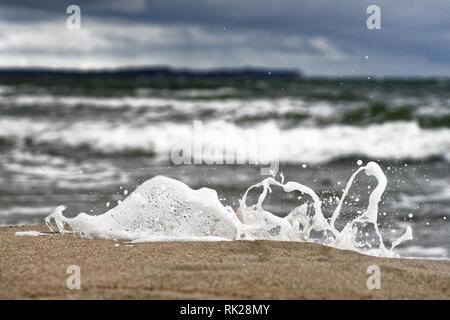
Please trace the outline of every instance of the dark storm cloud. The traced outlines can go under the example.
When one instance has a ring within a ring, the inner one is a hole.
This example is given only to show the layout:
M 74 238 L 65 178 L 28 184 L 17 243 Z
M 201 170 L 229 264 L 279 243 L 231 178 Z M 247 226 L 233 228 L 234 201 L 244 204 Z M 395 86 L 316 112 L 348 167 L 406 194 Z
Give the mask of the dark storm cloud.
M 450 10 L 450 3 L 446 0 L 373 1 L 345 0 L 308 1 L 288 0 L 269 1 L 263 0 L 205 0 L 197 1 L 181 0 L 75 1 L 0 1 L 0 20 L 3 26 L 14 25 L 22 41 L 2 32 L 0 36 L 0 55 L 12 63 L 21 57 L 32 64 L 44 64 L 61 56 L 67 61 L 78 58 L 83 60 L 87 66 L 120 65 L 135 63 L 152 64 L 171 64 L 190 67 L 236 66 L 256 64 L 277 67 L 296 67 L 306 70 L 308 74 L 354 74 L 445 75 L 450 72 L 448 53 L 450 49 L 450 20 L 447 15 Z M 56 32 L 62 40 L 64 31 L 60 26 L 64 26 L 66 8 L 70 3 L 81 6 L 84 34 L 75 35 L 85 45 L 77 46 L 44 36 L 41 42 L 33 41 L 32 26 L 40 26 L 43 32 Z M 366 9 L 371 3 L 381 6 L 382 20 L 382 30 L 371 31 L 366 28 Z M 30 25 L 29 38 L 25 28 Z

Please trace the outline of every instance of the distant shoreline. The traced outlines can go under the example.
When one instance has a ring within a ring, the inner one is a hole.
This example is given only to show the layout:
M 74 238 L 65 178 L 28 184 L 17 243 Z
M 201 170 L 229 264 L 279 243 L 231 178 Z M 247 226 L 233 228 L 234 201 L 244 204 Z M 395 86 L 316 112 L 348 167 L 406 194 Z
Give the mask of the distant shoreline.
M 245 77 L 262 78 L 260 77 L 295 78 L 303 78 L 302 72 L 292 69 L 262 68 L 222 68 L 201 70 L 199 69 L 180 69 L 164 66 L 149 67 L 145 66 L 143 67 L 131 67 L 104 69 L 63 69 L 41 68 L 0 68 L 0 76 L 127 76 L 170 77 L 175 77 L 179 76 L 204 78 L 215 77 L 213 78 Z
M 103 77 L 107 78 L 114 77 L 129 77 L 170 78 L 181 77 L 207 79 L 212 78 L 225 79 L 229 78 L 280 79 L 296 80 L 355 81 L 373 82 L 396 81 L 411 83 L 425 81 L 450 81 L 450 76 L 396 76 L 356 75 L 352 76 L 332 75 L 308 75 L 299 69 L 289 68 L 249 67 L 199 69 L 179 68 L 167 66 L 140 66 L 136 67 L 98 68 L 88 69 L 66 68 L 36 67 L 0 67 L 0 78 L 15 77 L 41 77 L 41 76 L 54 78 L 69 77 Z
M 450 261 L 378 258 L 310 243 L 267 241 L 250 241 L 178 243 L 170 242 L 130 244 L 115 241 L 82 239 L 71 236 L 15 236 L 15 232 L 34 230 L 45 232 L 49 230 L 43 225 L 20 227 L 0 227 L 1 259 L 0 299 L 227 299 L 450 299 Z M 66 289 L 67 267 L 72 265 L 79 266 L 81 273 L 81 290 Z M 368 289 L 366 284 L 369 275 L 366 268 L 377 264 L 381 271 L 381 289 Z

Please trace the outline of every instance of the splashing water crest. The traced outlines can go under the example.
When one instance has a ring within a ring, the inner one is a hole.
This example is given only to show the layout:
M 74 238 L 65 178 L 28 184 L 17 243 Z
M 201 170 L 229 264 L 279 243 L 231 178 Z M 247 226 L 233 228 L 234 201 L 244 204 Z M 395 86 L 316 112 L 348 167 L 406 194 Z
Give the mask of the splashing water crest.
M 245 240 L 312 241 L 338 248 L 358 251 L 373 255 L 391 257 L 399 256 L 392 250 L 404 241 L 413 239 L 410 226 L 403 235 L 393 242 L 390 249 L 385 248 L 378 226 L 378 204 L 386 187 L 387 179 L 380 167 L 374 162 L 370 162 L 365 166 L 361 167 L 350 177 L 339 203 L 329 220 L 323 214 L 319 197 L 312 189 L 297 182 L 278 182 L 273 177 L 267 178 L 247 189 L 240 201 L 240 205 L 236 212 L 220 203 L 216 191 L 208 188 L 193 190 L 180 181 L 162 176 L 157 176 L 144 182 L 122 202 L 102 215 L 92 216 L 82 213 L 72 219 L 63 216 L 64 206 L 60 206 L 44 219 L 51 232 L 69 233 L 88 238 L 93 238 L 130 240 L 134 242 L 159 241 L 200 241 Z M 369 203 L 364 213 L 350 221 L 339 231 L 334 225 L 340 214 L 342 205 L 357 174 L 364 170 L 366 175 L 375 177 L 378 183 L 369 196 Z M 312 197 L 312 210 L 308 210 L 308 203 L 303 204 L 295 208 L 285 218 L 279 217 L 264 209 L 262 205 L 268 193 L 272 191 L 271 186 L 277 186 L 287 193 L 298 191 Z M 358 241 L 356 236 L 366 225 L 373 225 L 379 243 L 376 248 L 368 241 Z M 247 207 L 248 192 L 255 188 L 263 188 L 257 203 Z M 70 227 L 70 231 L 65 228 L 66 224 Z

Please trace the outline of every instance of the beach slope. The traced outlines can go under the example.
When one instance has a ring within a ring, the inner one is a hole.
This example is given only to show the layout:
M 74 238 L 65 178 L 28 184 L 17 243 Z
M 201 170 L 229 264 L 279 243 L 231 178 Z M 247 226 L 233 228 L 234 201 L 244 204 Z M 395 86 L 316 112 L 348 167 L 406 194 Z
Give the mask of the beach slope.
M 43 236 L 39 237 L 15 236 L 16 231 L 38 230 L 47 233 L 47 228 L 43 225 L 23 227 L 0 227 L 0 299 L 7 299 L 450 299 L 450 261 L 375 258 L 353 252 L 339 250 L 311 243 L 256 241 L 173 243 L 143 243 L 130 245 L 125 242 L 81 239 L 70 236 Z M 381 272 L 381 289 L 368 290 L 366 283 L 368 278 L 367 267 L 378 264 Z M 66 289 L 66 279 L 72 275 L 65 272 L 70 265 L 79 265 L 81 273 L 81 289 Z

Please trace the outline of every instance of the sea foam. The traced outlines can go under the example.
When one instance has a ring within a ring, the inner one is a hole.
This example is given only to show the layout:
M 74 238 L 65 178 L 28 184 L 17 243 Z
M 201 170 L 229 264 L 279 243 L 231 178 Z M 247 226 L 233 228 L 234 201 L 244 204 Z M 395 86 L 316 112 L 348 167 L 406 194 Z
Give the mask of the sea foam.
M 246 137 L 249 131 L 257 133 L 258 140 L 264 141 L 271 140 L 274 135 L 278 136 L 277 148 L 283 153 L 275 154 L 266 146 L 260 145 L 258 149 L 269 157 L 276 158 L 282 163 L 295 164 L 299 162 L 324 163 L 336 159 L 357 155 L 378 159 L 415 159 L 442 158 L 450 161 L 450 128 L 443 127 L 434 129 L 422 128 L 416 122 L 407 121 L 389 122 L 364 126 L 355 126 L 344 124 L 335 124 L 324 127 L 305 126 L 290 128 L 285 128 L 271 119 L 261 123 L 255 123 L 245 128 L 235 123 L 223 119 L 203 122 L 201 137 L 202 144 L 210 147 L 202 149 L 202 158 L 217 162 L 223 161 L 222 149 L 239 151 L 248 149 L 248 142 L 241 137 Z M 104 155 L 123 155 L 136 154 L 151 155 L 162 161 L 167 161 L 172 151 L 182 145 L 191 145 L 200 138 L 196 136 L 193 123 L 182 123 L 163 121 L 143 125 L 138 123 L 116 123 L 105 120 L 92 121 L 84 120 L 70 122 L 20 118 L 8 118 L 0 119 L 0 140 L 11 145 L 24 146 L 30 145 L 49 151 L 53 154 L 65 155 L 68 149 Z M 301 144 L 292 144 L 292 141 L 301 141 Z
M 236 211 L 221 204 L 216 191 L 208 188 L 193 190 L 180 181 L 162 176 L 157 176 L 143 183 L 122 202 L 102 215 L 93 216 L 82 213 L 73 218 L 68 218 L 63 215 L 65 207 L 61 206 L 44 219 L 51 232 L 72 233 L 81 237 L 120 240 L 130 240 L 134 242 L 159 241 L 197 241 L 250 240 L 307 241 L 313 241 L 338 248 L 358 251 L 379 256 L 396 256 L 393 249 L 402 242 L 412 239 L 412 230 L 408 226 L 405 233 L 391 244 L 391 248 L 386 248 L 378 227 L 378 205 L 386 186 L 387 179 L 379 165 L 370 161 L 366 166 L 360 167 L 350 178 L 338 205 L 330 218 L 325 217 L 321 208 L 321 201 L 316 193 L 311 188 L 296 182 L 281 183 L 271 176 L 256 184 L 251 186 L 244 194 Z M 335 225 L 348 191 L 356 175 L 363 171 L 369 176 L 375 177 L 378 181 L 377 185 L 370 194 L 368 206 L 362 214 L 346 223 L 342 229 L 338 230 Z M 283 218 L 263 209 L 263 202 L 273 187 L 279 187 L 287 193 L 296 191 L 309 195 L 312 200 L 310 207 L 305 203 L 295 208 Z M 357 235 L 368 225 L 372 226 L 378 240 L 375 245 L 371 241 L 358 239 Z M 247 193 L 253 188 L 263 188 L 256 204 L 247 205 Z

